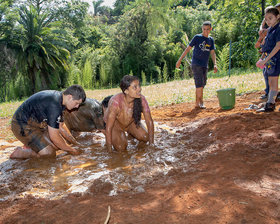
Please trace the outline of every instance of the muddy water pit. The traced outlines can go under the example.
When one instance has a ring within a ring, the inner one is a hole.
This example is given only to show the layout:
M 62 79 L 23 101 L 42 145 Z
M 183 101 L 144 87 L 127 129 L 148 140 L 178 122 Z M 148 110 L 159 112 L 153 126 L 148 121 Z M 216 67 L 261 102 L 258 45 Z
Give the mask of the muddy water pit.
M 83 153 L 78 156 L 71 156 L 64 152 L 60 152 L 55 159 L 44 159 L 10 160 L 9 156 L 16 145 L 20 145 L 20 142 L 8 143 L 0 139 L 0 200 L 3 200 L 23 197 L 30 194 L 36 197 L 41 197 L 51 199 L 58 199 L 70 193 L 78 192 L 82 193 L 87 191 L 94 181 L 98 179 L 104 183 L 110 183 L 113 187 L 108 195 L 112 196 L 124 191 L 140 192 L 144 192 L 147 184 L 157 181 L 168 184 L 172 183 L 172 179 L 166 175 L 173 169 L 179 169 L 185 172 L 192 170 L 192 165 L 213 151 L 217 150 L 217 146 L 212 144 L 198 150 L 194 143 L 191 133 L 208 121 L 202 119 L 198 122 L 189 123 L 185 126 L 180 128 L 175 128 L 159 123 L 155 123 L 155 147 L 145 146 L 140 147 L 135 140 L 130 140 L 127 152 L 123 153 L 108 153 L 104 148 L 105 140 L 102 133 L 80 133 L 76 136 L 79 142 L 84 145 L 82 146 Z M 155 178 L 158 174 L 161 178 Z M 209 133 L 209 138 L 211 138 L 211 133 Z

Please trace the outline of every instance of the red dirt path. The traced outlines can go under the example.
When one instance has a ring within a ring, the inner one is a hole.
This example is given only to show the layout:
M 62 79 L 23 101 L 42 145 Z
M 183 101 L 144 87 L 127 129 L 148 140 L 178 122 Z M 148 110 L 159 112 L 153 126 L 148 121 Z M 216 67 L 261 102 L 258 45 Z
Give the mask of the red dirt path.
M 189 172 L 183 172 L 179 170 L 172 170 L 168 175 L 170 183 L 160 183 L 161 176 L 157 177 L 154 182 L 145 187 L 145 192 L 136 194 L 131 192 L 121 193 L 116 196 L 108 196 L 112 186 L 95 181 L 87 194 L 73 194 L 63 199 L 51 201 L 44 199 L 38 199 L 31 197 L 0 202 L 0 223 L 74 223 L 104 223 L 107 216 L 108 206 L 112 209 L 109 223 L 141 224 L 158 223 L 162 224 L 181 223 L 201 224 L 236 223 L 273 224 L 280 223 L 280 112 L 258 114 L 254 111 L 243 109 L 254 103 L 261 103 L 258 99 L 260 93 L 251 93 L 237 97 L 235 109 L 224 111 L 219 108 L 217 99 L 212 99 L 205 102 L 206 110 L 193 110 L 194 104 L 188 103 L 162 107 L 152 108 L 152 116 L 155 121 L 166 123 L 171 126 L 184 127 L 190 122 L 205 118 L 207 122 L 195 131 L 190 130 L 185 133 L 185 138 L 189 140 L 197 150 L 213 143 L 217 144 L 218 150 L 197 162 Z

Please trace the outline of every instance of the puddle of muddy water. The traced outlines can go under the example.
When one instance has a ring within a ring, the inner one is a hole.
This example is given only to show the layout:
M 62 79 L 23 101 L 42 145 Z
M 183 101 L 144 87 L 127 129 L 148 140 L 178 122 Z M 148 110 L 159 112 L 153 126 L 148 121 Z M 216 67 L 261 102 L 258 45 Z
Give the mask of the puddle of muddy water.
M 9 157 L 14 147 L 1 147 L 0 154 L 0 200 L 5 200 L 9 198 L 22 197 L 29 194 L 38 197 L 53 199 L 61 198 L 69 193 L 80 192 L 86 192 L 93 182 L 98 179 L 104 182 L 112 183 L 113 189 L 108 195 L 115 195 L 119 192 L 125 191 L 140 192 L 144 192 L 146 185 L 154 181 L 154 177 L 161 175 L 161 179 L 162 183 L 170 183 L 170 179 L 166 175 L 171 169 L 181 169 L 185 171 L 191 170 L 191 165 L 209 153 L 216 150 L 216 147 L 210 146 L 198 151 L 191 148 L 192 144 L 189 136 L 191 131 L 201 126 L 197 122 L 192 125 L 190 124 L 183 128 L 176 128 L 165 125 L 155 123 L 155 147 L 146 146 L 138 147 L 136 141 L 130 140 L 127 152 L 123 153 L 107 153 L 104 146 L 105 140 L 102 133 L 81 133 L 77 138 L 84 146 L 82 147 L 83 153 L 77 156 L 72 156 L 60 151 L 56 159 L 46 159 L 10 160 Z

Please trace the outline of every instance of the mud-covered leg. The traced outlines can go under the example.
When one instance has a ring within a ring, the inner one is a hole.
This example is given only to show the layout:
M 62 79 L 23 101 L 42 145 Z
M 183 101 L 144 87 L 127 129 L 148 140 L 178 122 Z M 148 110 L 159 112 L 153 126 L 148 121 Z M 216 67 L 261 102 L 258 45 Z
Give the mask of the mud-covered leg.
M 49 145 L 48 146 L 38 152 L 38 153 L 40 156 L 41 157 L 56 157 L 56 150 L 53 146 Z
M 115 127 L 114 127 L 112 131 L 112 144 L 115 150 L 120 151 L 125 151 L 127 147 L 128 144 L 126 135 L 124 131 Z
M 128 133 L 134 137 L 138 140 L 142 142 L 146 142 L 145 143 L 149 141 L 149 136 L 147 131 L 141 123 L 139 127 L 138 127 L 134 124 L 136 123 L 132 123 L 129 127 L 128 129 Z
M 203 106 L 203 87 L 199 87 L 201 88 L 196 88 L 196 107 L 200 107 Z

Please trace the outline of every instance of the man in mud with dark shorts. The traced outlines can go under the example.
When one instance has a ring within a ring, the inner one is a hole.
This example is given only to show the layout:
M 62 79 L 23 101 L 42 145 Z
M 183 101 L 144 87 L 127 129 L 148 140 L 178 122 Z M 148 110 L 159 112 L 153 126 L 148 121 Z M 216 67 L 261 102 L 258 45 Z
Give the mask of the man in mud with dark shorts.
M 84 89 L 78 85 L 72 85 L 62 92 L 51 90 L 47 90 L 36 93 L 27 99 L 17 110 L 13 116 L 11 126 L 13 132 L 17 139 L 21 141 L 24 145 L 23 147 L 17 147 L 14 152 L 10 156 L 11 159 L 24 159 L 34 157 L 55 156 L 58 149 L 68 152 L 73 155 L 78 155 L 80 152 L 65 142 L 66 137 L 58 130 L 63 124 L 63 113 L 64 109 L 71 110 L 79 107 L 81 103 L 85 101 L 86 97 Z

